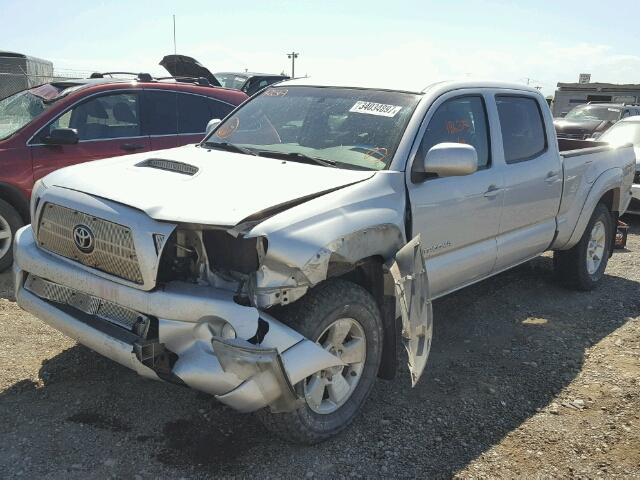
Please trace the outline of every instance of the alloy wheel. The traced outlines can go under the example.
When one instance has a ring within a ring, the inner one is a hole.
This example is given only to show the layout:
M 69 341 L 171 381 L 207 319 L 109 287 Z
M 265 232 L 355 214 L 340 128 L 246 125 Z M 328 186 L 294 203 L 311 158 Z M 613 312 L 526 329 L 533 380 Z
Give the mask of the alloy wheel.
M 344 365 L 329 368 L 316 373 L 305 380 L 304 393 L 307 404 L 312 411 L 319 414 L 329 414 L 334 412 L 344 404 L 355 390 L 360 380 L 364 368 L 366 357 L 366 339 L 363 327 L 353 318 L 342 318 L 335 321 L 321 333 L 316 342 L 328 351 L 337 356 L 343 361 Z

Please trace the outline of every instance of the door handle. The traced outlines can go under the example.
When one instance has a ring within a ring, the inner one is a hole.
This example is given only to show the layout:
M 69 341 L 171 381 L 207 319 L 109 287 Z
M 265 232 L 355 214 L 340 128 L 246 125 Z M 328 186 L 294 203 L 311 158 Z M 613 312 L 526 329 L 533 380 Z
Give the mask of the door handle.
M 559 175 L 559 171 L 549 171 L 545 179 L 545 182 L 550 183 L 552 183 L 556 181 Z
M 145 148 L 144 145 L 139 144 L 125 143 L 120 146 L 122 150 L 130 152 L 143 149 Z
M 484 197 L 489 198 L 494 198 L 497 196 L 501 189 L 499 188 L 495 185 L 490 185 L 487 190 L 484 194 Z

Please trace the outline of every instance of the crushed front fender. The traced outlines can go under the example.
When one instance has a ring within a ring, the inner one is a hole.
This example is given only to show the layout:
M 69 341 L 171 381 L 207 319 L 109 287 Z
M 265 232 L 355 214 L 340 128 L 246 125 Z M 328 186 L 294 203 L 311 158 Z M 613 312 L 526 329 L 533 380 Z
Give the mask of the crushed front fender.
M 394 280 L 397 305 L 399 305 L 402 318 L 402 340 L 408 355 L 408 366 L 411 374 L 412 386 L 416 385 L 424 370 L 429 355 L 433 332 L 432 311 L 432 305 L 430 299 L 428 277 L 421 245 L 420 235 L 418 235 L 397 252 L 389 270 Z

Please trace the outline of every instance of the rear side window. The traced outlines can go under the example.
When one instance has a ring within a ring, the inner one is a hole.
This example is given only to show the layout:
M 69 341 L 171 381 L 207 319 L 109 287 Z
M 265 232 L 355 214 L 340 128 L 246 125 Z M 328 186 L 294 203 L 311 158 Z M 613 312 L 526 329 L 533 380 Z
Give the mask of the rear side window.
M 538 102 L 534 98 L 521 96 L 509 96 L 503 95 L 496 98 L 502 135 L 505 159 L 506 163 L 515 163 L 532 159 L 536 157 L 546 150 L 547 144 L 542 115 Z
M 144 115 L 143 117 L 146 122 L 146 130 L 148 135 L 173 135 L 177 134 L 177 124 L 178 120 L 177 113 L 177 93 L 169 91 L 154 91 L 150 90 L 145 92 Z
M 208 104 L 210 100 L 205 96 L 185 94 L 178 94 L 178 134 L 191 134 L 204 133 L 208 122 L 212 119 Z

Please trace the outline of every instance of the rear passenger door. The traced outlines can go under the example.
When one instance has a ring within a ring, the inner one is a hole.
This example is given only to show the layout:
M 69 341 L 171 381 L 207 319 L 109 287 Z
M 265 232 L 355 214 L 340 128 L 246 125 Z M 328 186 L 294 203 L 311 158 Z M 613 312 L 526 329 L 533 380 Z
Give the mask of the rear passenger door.
M 207 125 L 209 121 L 215 118 L 223 119 L 236 107 L 225 102 L 205 96 L 195 94 L 177 93 L 177 112 L 178 144 L 181 145 L 191 144 L 200 142 L 204 137 Z
M 150 137 L 151 150 L 157 150 L 176 147 L 178 146 L 177 94 L 176 91 L 147 89 L 144 92 L 142 105 L 143 123 L 144 132 Z
M 552 123 L 548 108 L 541 97 L 523 91 L 511 94 L 496 94 L 495 99 L 499 119 L 501 139 L 500 146 L 505 165 L 504 172 L 505 185 L 503 210 L 497 245 L 498 253 L 495 271 L 502 270 L 540 254 L 548 248 L 552 241 L 556 230 L 556 218 L 562 193 L 563 175 L 561 161 L 556 146 L 549 143 L 556 140 L 551 130 Z
M 36 180 L 55 170 L 72 164 L 148 150 L 150 146 L 148 137 L 143 134 L 140 119 L 140 100 L 138 91 L 115 91 L 92 96 L 78 102 L 63 112 L 43 128 L 30 140 L 29 145 L 32 157 L 34 176 Z M 72 128 L 77 130 L 79 142 L 73 145 L 47 145 L 42 140 L 55 128 Z

